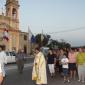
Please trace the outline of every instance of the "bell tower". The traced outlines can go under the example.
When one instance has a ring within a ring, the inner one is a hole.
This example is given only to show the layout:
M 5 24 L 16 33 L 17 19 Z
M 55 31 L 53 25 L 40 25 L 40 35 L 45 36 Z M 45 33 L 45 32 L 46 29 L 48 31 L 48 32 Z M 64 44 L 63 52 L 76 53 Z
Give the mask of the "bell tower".
M 13 19 L 15 19 L 19 21 L 19 1 L 17 0 L 6 0 L 6 6 L 5 4 L 6 8 L 6 16 L 11 17 Z
M 8 45 L 7 45 L 10 50 L 12 50 L 13 47 L 16 48 L 17 52 L 19 48 L 19 40 L 20 36 L 19 23 L 19 0 L 6 0 L 6 5 L 5 3 L 6 11 L 6 20 L 5 20 L 7 25 L 10 27 L 7 27 L 7 28 L 9 32 L 9 40 Z

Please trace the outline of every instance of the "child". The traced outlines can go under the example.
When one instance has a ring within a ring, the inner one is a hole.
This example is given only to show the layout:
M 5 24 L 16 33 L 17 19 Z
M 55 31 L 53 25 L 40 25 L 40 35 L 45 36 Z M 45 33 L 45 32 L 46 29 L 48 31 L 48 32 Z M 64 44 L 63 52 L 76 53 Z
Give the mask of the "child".
M 70 80 L 69 82 L 68 71 L 69 67 L 68 66 L 69 61 L 67 57 L 64 55 L 63 54 L 63 58 L 61 60 L 62 66 L 64 77 L 64 81 L 65 83 L 67 81 L 69 84 Z

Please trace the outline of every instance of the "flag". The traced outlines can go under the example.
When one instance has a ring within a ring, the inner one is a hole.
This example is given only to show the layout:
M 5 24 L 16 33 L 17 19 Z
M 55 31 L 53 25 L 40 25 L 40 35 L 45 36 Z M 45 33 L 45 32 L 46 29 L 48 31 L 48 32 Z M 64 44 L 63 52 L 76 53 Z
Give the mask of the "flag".
M 42 28 L 41 39 L 41 43 L 44 39 L 43 30 Z
M 8 42 L 9 40 L 9 34 L 7 29 L 5 29 L 3 33 L 3 39 L 7 40 Z
M 44 35 L 42 33 L 41 35 L 41 41 L 45 40 L 44 39 Z
M 32 33 L 29 27 L 28 28 L 28 33 L 29 39 L 31 42 Z
M 35 43 L 36 41 L 36 39 L 34 35 L 32 35 L 31 39 L 31 43 Z

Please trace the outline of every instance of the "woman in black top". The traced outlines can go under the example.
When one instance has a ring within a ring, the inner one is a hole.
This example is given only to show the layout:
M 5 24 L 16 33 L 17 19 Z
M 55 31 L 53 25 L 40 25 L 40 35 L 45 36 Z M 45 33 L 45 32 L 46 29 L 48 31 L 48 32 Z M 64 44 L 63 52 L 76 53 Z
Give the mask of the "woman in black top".
M 47 61 L 49 69 L 51 76 L 52 78 L 54 76 L 55 72 L 54 65 L 55 67 L 54 62 L 54 56 L 51 49 L 49 49 L 47 57 Z

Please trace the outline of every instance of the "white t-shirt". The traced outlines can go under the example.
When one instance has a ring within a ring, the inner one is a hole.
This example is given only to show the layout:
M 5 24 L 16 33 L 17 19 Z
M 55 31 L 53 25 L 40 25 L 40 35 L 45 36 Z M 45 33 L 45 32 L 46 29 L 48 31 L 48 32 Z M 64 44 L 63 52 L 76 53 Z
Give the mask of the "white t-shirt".
M 4 51 L 1 51 L 0 54 L 0 73 L 2 73 L 5 78 L 5 67 L 4 66 L 7 62 L 6 55 Z
M 6 54 L 4 51 L 1 51 L 0 54 L 0 63 L 2 64 L 6 64 L 7 63 L 7 59 Z
M 69 62 L 68 58 L 63 58 L 61 59 L 62 67 L 63 68 L 68 68 L 68 62 Z

